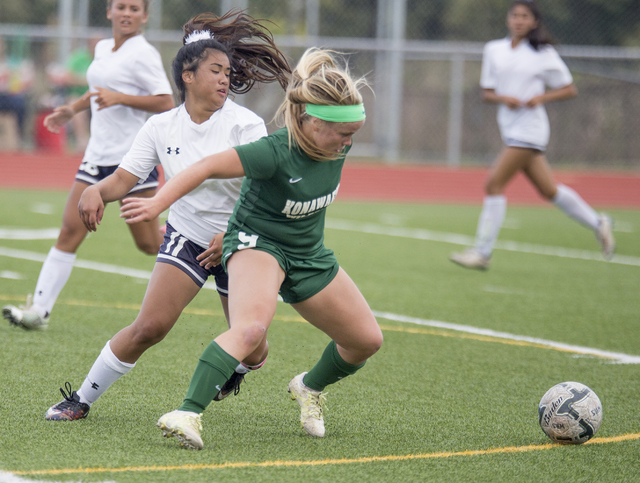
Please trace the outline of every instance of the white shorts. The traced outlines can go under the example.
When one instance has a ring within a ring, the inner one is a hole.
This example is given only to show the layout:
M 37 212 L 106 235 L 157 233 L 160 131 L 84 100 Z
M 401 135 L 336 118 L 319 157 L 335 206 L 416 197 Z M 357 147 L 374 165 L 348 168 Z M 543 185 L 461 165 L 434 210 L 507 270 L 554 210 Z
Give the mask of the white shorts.
M 546 146 L 542 146 L 513 139 L 505 139 L 505 145 L 511 147 L 515 147 L 526 148 L 535 150 L 539 151 L 543 153 L 546 151 Z

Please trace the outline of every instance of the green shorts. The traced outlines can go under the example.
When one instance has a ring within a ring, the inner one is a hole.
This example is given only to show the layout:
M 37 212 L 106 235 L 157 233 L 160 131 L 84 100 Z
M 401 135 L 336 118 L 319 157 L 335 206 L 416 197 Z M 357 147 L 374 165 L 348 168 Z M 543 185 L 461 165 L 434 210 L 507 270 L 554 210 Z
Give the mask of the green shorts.
M 279 246 L 269 240 L 254 234 L 248 234 L 235 226 L 230 224 L 224 238 L 222 263 L 225 270 L 227 270 L 226 261 L 237 251 L 245 249 L 256 249 L 270 254 L 276 259 L 285 273 L 285 278 L 278 292 L 286 303 L 293 304 L 301 302 L 320 292 L 334 279 L 338 272 L 339 265 L 333 251 L 324 247 L 309 256 L 302 259 L 287 253 Z

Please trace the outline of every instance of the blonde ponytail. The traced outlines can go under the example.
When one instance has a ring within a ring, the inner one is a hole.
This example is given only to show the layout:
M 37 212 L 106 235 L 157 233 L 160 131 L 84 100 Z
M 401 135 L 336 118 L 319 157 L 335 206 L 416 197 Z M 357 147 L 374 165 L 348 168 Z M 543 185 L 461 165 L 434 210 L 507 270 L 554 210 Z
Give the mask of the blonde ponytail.
M 312 159 L 325 160 L 336 159 L 342 155 L 331 151 L 322 150 L 304 135 L 302 125 L 311 118 L 305 111 L 306 104 L 325 105 L 351 105 L 362 104 L 363 100 L 359 88 L 369 85 L 364 78 L 353 79 L 345 62 L 342 66 L 339 52 L 315 48 L 311 48 L 304 53 L 293 72 L 286 92 L 285 99 L 279 108 L 275 117 L 276 123 L 280 126 L 286 126 L 289 133 L 289 145 L 295 144 Z

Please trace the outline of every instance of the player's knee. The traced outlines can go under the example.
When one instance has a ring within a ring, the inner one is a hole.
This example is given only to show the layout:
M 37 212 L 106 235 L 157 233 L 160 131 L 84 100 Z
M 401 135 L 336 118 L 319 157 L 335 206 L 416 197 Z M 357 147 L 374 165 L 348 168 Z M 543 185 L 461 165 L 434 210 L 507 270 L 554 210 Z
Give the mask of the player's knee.
M 246 349 L 251 351 L 252 354 L 257 349 L 263 341 L 265 337 L 267 330 L 267 326 L 259 321 L 257 321 L 241 329 L 243 334 L 241 334 L 243 343 Z
M 376 333 L 370 335 L 365 346 L 365 350 L 368 354 L 368 358 L 378 352 L 382 345 L 383 341 L 383 336 L 381 330 Z
M 80 243 L 86 234 L 85 226 L 80 226 L 68 225 L 63 223 L 58 236 L 57 244 L 66 247 L 74 246 Z
M 151 242 L 147 240 L 136 240 L 136 245 L 139 250 L 148 255 L 157 255 L 161 243 Z
M 360 337 L 356 344 L 351 349 L 358 353 L 360 357 L 366 359 L 372 356 L 381 348 L 383 341 L 383 336 L 381 330 L 372 331 Z
M 151 322 L 140 323 L 136 321 L 133 326 L 134 330 L 132 340 L 135 345 L 139 347 L 149 347 L 158 343 L 164 339 L 168 331 L 164 329 L 165 325 Z
M 549 201 L 552 201 L 555 197 L 557 190 L 555 186 L 551 187 L 537 187 L 537 189 L 540 195 L 544 198 Z
M 489 196 L 498 195 L 502 193 L 502 191 L 503 187 L 497 182 L 490 178 L 485 182 L 484 191 L 485 189 L 485 194 Z

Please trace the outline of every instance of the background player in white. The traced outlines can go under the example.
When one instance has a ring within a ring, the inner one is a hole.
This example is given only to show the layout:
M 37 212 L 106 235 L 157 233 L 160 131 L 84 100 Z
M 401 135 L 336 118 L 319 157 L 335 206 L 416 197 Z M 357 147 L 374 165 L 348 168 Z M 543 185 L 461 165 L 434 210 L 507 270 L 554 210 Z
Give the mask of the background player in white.
M 544 154 L 549 138 L 549 122 L 543 104 L 570 98 L 578 95 L 571 74 L 544 33 L 538 8 L 533 1 L 519 0 L 512 3 L 507 16 L 507 25 L 510 34 L 507 38 L 491 41 L 484 47 L 481 82 L 485 102 L 498 103 L 498 123 L 505 147 L 492 168 L 485 186 L 486 194 L 478 224 L 475 245 L 463 252 L 451 254 L 450 260 L 468 268 L 484 269 L 488 268 L 492 252 L 506 213 L 506 198 L 503 194 L 507 185 L 517 172 L 522 171 L 529 179 L 543 197 L 551 201 L 566 214 L 592 230 L 600 244 L 605 257 L 610 258 L 613 254 L 615 246 L 610 217 L 596 213 L 574 190 L 564 185 L 556 183 Z M 550 89 L 545 92 L 545 85 Z
M 315 367 L 294 377 L 289 384 L 289 393 L 300 404 L 300 420 L 307 433 L 315 437 L 324 437 L 323 403 L 325 387 L 348 377 L 363 367 L 367 359 L 377 352 L 383 341 L 382 333 L 365 299 L 355 284 L 339 265 L 333 252 L 323 245 L 326 207 L 336 198 L 345 157 L 350 148 L 353 136 L 364 124 L 365 114 L 359 87 L 365 84 L 364 79 L 355 80 L 332 52 L 311 48 L 300 59 L 287 89 L 286 97 L 278 112 L 286 127 L 256 142 L 207 157 L 172 178 L 154 198 L 129 198 L 121 209 L 122 216 L 133 222 L 154 218 L 168 206 L 210 178 L 227 178 L 246 175 L 240 196 L 224 237 L 222 262 L 229 275 L 229 299 L 230 329 L 211 342 L 200 357 L 185 398 L 179 409 L 163 415 L 157 424 L 166 436 L 176 435 L 182 444 L 192 449 L 202 449 L 200 415 L 217 394 L 217 388 L 228 379 L 237 365 L 262 344 L 276 310 L 278 292 L 304 319 L 332 338 Z
M 141 28 L 147 20 L 149 0 L 108 0 L 107 5 L 107 18 L 111 20 L 113 38 L 101 40 L 96 46 L 94 59 L 87 72 L 89 91 L 73 104 L 59 107 L 44 120 L 45 127 L 55 133 L 77 113 L 91 108 L 91 136 L 64 210 L 62 226 L 56 244 L 51 249 L 42 267 L 36 286 L 32 303 L 29 296 L 26 307 L 4 306 L 2 315 L 12 324 L 27 329 L 42 329 L 47 327 L 50 314 L 59 294 L 70 277 L 77 251 L 88 233 L 78 215 L 77 204 L 84 190 L 112 173 L 131 146 L 137 132 L 144 124 L 148 112 L 159 113 L 174 107 L 171 86 L 164 71 L 159 53 L 141 34 Z M 163 240 L 157 219 L 129 226 L 138 249 L 148 254 L 155 254 Z M 158 184 L 156 170 L 145 182 L 132 188 L 137 196 L 152 196 Z
M 228 99 L 228 92 L 246 92 L 256 83 L 279 81 L 284 88 L 291 70 L 284 56 L 274 45 L 270 32 L 257 21 L 246 15 L 232 11 L 220 18 L 212 14 L 201 14 L 190 20 L 184 27 L 184 44 L 173 61 L 172 73 L 183 103 L 175 109 L 150 118 L 138 134 L 133 145 L 114 174 L 84 192 L 79 205 L 80 215 L 88 230 L 94 231 L 102 216 L 105 202 L 116 200 L 145 178 L 152 169 L 162 163 L 167 180 L 205 156 L 259 139 L 268 134 L 263 120 L 251 111 Z M 46 420 L 73 420 L 86 417 L 91 405 L 118 379 L 129 371 L 146 349 L 161 341 L 176 323 L 182 311 L 196 295 L 210 274 L 215 277 L 223 309 L 228 321 L 227 277 L 220 263 L 222 236 L 239 195 L 242 178 L 210 180 L 171 206 L 165 236 L 139 314 L 133 323 L 120 331 L 106 344 L 77 393 L 66 383 L 67 394 L 61 389 L 65 399 L 48 410 Z M 215 399 L 219 400 L 233 391 L 237 392 L 245 373 L 262 365 L 269 349 L 265 335 L 256 349 L 239 363 L 231 379 L 223 383 Z

